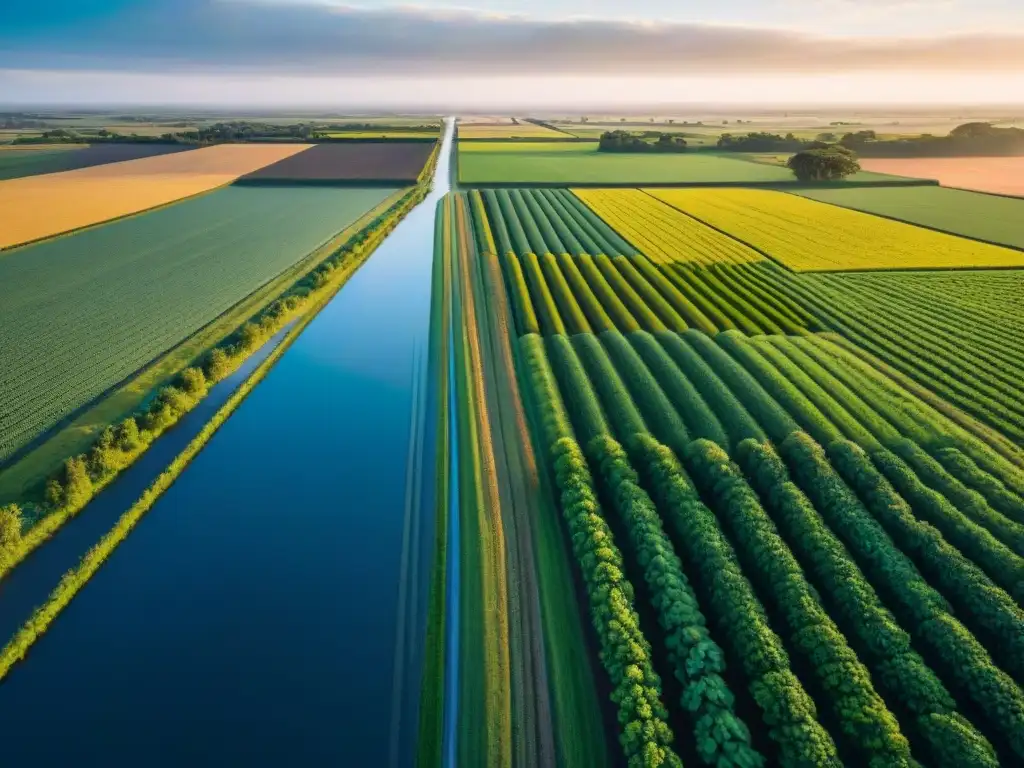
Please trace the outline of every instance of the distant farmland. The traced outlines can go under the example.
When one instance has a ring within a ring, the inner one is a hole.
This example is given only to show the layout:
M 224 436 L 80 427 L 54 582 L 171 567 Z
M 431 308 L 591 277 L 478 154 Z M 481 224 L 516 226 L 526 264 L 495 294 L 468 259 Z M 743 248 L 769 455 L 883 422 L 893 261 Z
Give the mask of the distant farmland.
M 0 230 L 0 249 L 37 240 L 162 205 L 230 183 L 243 174 L 307 148 L 305 144 L 239 144 L 215 146 L 165 156 L 148 158 L 43 176 L 18 179 L 0 183 L 0 207 L 7 220 Z
M 937 180 L 944 186 L 977 191 L 1024 197 L 1024 157 L 952 157 L 948 158 L 862 159 L 861 164 L 864 170 Z
M 10 150 L 0 153 L 0 180 L 12 179 L 43 174 L 48 174 L 158 156 L 192 150 L 191 146 L 178 144 L 105 143 L 66 149 L 61 147 L 29 150 Z
M 1024 249 L 1024 200 L 936 186 L 899 188 L 798 190 L 797 194 L 827 203 L 885 216 L 964 236 Z
M 650 189 L 653 196 L 767 254 L 794 271 L 830 271 L 845 270 L 1010 267 L 1024 266 L 1024 253 L 949 235 L 775 191 L 746 189 Z
M 391 189 L 297 189 L 279 190 L 229 188 L 172 207 L 22 249 L 0 258 L 0 460 L 7 457 L 60 419 L 173 346 L 340 231 L 390 195 Z
M 314 145 L 306 151 L 293 155 L 254 171 L 239 179 L 240 184 L 323 184 L 364 181 L 401 184 L 401 182 L 414 183 L 435 146 L 432 142 L 404 142 L 391 141 L 379 143 L 327 143 Z

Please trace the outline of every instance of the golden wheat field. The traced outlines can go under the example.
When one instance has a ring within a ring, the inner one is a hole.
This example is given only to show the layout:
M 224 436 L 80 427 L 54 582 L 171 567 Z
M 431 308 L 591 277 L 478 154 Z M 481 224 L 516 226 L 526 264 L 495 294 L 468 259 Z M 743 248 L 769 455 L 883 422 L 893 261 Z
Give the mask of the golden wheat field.
M 309 144 L 276 144 L 272 145 L 239 144 L 223 145 L 57 173 L 0 181 L 0 210 L 4 211 L 5 226 L 0 230 L 0 250 L 153 208 L 230 183 L 241 176 L 307 149 Z
M 655 262 L 697 264 L 705 266 L 716 263 L 747 263 L 764 259 L 760 253 L 721 233 L 638 189 L 609 189 L 575 188 L 572 192 L 612 227 Z
M 1024 266 L 1024 253 L 922 228 L 780 192 L 749 189 L 649 189 L 649 194 L 761 251 L 795 271 L 834 271 L 888 269 L 948 269 L 1010 267 Z

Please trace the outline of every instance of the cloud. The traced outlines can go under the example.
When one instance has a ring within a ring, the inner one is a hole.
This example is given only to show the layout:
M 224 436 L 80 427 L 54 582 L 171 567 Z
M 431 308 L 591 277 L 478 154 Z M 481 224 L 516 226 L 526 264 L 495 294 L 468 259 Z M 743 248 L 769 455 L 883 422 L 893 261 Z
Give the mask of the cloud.
M 1024 32 L 905 38 L 828 37 L 771 28 L 675 23 L 607 21 L 587 19 L 553 21 L 461 11 L 403 7 L 376 10 L 319 4 L 258 2 L 243 0 L 160 0 L 113 16 L 21 34 L 15 29 L 0 32 L 0 67 L 147 71 L 154 72 L 195 71 L 275 72 L 285 74 L 394 74 L 439 75 L 562 74 L 667 75 L 810 72 L 824 73 L 898 71 L 1024 71 Z

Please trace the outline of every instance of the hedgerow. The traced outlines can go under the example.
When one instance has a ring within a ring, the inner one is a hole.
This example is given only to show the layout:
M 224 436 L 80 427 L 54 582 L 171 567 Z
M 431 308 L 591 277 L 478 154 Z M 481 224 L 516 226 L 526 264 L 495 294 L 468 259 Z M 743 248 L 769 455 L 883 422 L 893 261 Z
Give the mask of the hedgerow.
M 905 461 L 888 449 L 870 452 L 871 460 L 909 507 L 914 518 L 931 526 L 932 531 L 925 527 L 923 532 L 910 528 L 913 537 L 906 539 L 922 546 L 925 541 L 940 552 L 946 568 L 954 569 L 963 574 L 963 578 L 979 584 L 987 596 L 995 598 L 986 582 L 999 586 L 1019 603 L 1024 602 L 1024 568 L 1019 557 L 984 528 L 968 519 L 940 493 L 928 487 Z M 903 442 L 901 451 L 921 463 L 921 449 Z M 1017 611 L 1020 628 L 1024 632 L 1024 612 Z
M 814 405 L 803 393 L 776 370 L 753 346 L 750 341 L 736 331 L 730 331 L 717 335 L 716 341 L 720 347 L 728 353 L 748 371 L 771 398 L 819 442 L 830 442 L 844 436 L 825 414 Z M 785 435 L 780 436 L 772 435 L 776 439 L 783 439 Z
M 775 441 L 779 441 L 800 428 L 796 422 L 764 389 L 748 372 L 721 347 L 712 340 L 696 331 L 691 330 L 682 335 L 683 340 L 695 350 L 754 418 L 759 426 Z M 716 408 L 716 413 L 723 412 Z M 672 350 L 667 348 L 671 355 Z
M 979 467 L 975 461 L 955 447 L 939 448 L 934 455 L 948 471 L 962 482 L 979 491 L 993 508 L 1018 524 L 1024 525 L 1024 500 L 1008 489 L 1004 483 Z
M 559 254 L 558 261 L 563 274 L 592 328 L 597 332 L 615 329 L 614 323 L 582 274 L 576 263 L 569 254 Z
M 586 252 L 586 250 L 571 229 L 563 217 L 555 208 L 549 199 L 539 190 L 522 190 L 523 195 L 533 200 L 545 215 L 557 234 L 559 241 L 570 254 L 575 256 Z
M 859 641 L 860 652 L 882 694 L 903 707 L 914 717 L 917 731 L 927 744 L 929 756 L 935 765 L 950 768 L 973 766 L 992 768 L 1000 765 L 995 752 L 984 736 L 958 712 L 954 700 L 935 674 L 911 645 L 910 637 L 898 624 L 841 542 L 826 525 L 810 501 L 791 480 L 781 459 L 769 443 L 745 439 L 737 449 L 738 461 L 788 543 L 835 609 L 842 629 Z
M 805 433 L 796 433 L 780 445 L 780 452 L 801 489 L 806 493 L 831 529 L 840 537 L 874 586 L 882 592 L 900 620 L 920 646 L 928 649 L 937 672 L 973 702 L 1018 756 L 1024 758 L 1024 694 L 1011 677 L 994 663 L 988 651 L 956 618 L 946 600 L 922 576 L 909 557 L 900 550 L 880 523 L 866 508 L 879 494 L 883 505 L 892 490 L 879 488 L 879 475 L 864 452 L 850 441 L 840 441 L 829 448 L 830 462 L 822 448 Z M 844 477 L 858 490 L 856 494 L 844 481 Z M 864 504 L 857 495 L 863 494 Z
M 559 313 L 570 334 L 585 333 L 594 333 L 588 321 L 561 270 L 554 254 L 546 253 L 539 258 L 551 292 L 555 298 Z
M 1017 556 L 1024 555 L 1024 527 L 1008 519 L 992 508 L 981 493 L 970 488 L 946 470 L 944 466 L 915 443 L 907 440 L 900 440 L 886 446 L 909 464 L 918 477 L 931 488 L 943 495 L 954 508 L 955 512 L 969 519 L 966 523 L 969 529 L 973 523 L 982 527 Z M 984 538 L 979 532 L 972 536 Z M 951 533 L 946 536 L 953 542 Z M 984 546 L 991 546 L 986 542 Z
M 700 355 L 678 335 L 666 332 L 653 335 L 656 340 L 682 372 L 687 380 L 691 382 L 712 411 L 721 421 L 722 426 L 726 430 L 731 446 L 744 439 L 749 438 L 761 440 L 766 439 L 765 433 L 745 407 Z
M 609 316 L 620 331 L 626 333 L 640 330 L 640 325 L 595 265 L 593 257 L 588 254 L 583 254 L 576 259 L 581 273 Z
M 721 675 L 725 668 L 722 650 L 710 636 L 695 596 L 653 503 L 639 483 L 639 479 L 621 445 L 608 436 L 598 436 L 588 443 L 586 452 L 602 478 L 613 506 L 630 541 L 633 557 L 643 573 L 675 676 L 683 686 L 682 703 L 695 727 L 694 744 L 704 764 L 719 767 L 752 768 L 763 765 L 763 758 L 751 747 L 749 730 L 734 710 L 734 697 Z
M 666 722 L 667 712 L 662 701 L 661 682 L 652 665 L 650 646 L 640 629 L 633 603 L 633 590 L 623 572 L 623 560 L 604 518 L 583 452 L 573 438 L 568 417 L 552 372 L 543 353 L 543 341 L 533 335 L 521 341 L 532 398 L 535 404 L 571 544 L 586 590 L 589 611 L 601 650 L 600 659 L 612 685 L 612 700 L 616 707 L 620 729 L 619 740 L 630 768 L 681 768 L 682 763 L 670 747 L 673 737 Z
M 592 389 L 585 369 L 571 342 L 563 335 L 554 335 L 547 338 L 550 363 L 555 373 L 568 410 L 571 415 L 571 421 L 581 442 L 585 444 L 600 434 L 611 434 L 611 430 L 599 401 Z
M 1007 666 L 1012 674 L 1021 675 L 1024 670 L 1024 615 L 1006 592 L 996 587 L 986 575 L 945 540 L 939 532 L 929 524 L 918 520 L 910 506 L 898 493 L 864 451 L 848 441 L 838 441 L 829 447 L 829 454 L 840 473 L 864 501 L 867 507 L 893 539 L 938 586 L 970 623 L 996 641 L 1000 663 Z
M 516 325 L 519 334 L 540 334 L 540 328 L 537 317 L 522 268 L 519 259 L 513 251 L 509 251 L 502 259 L 505 265 L 505 273 Z
M 697 440 L 685 450 L 685 465 L 700 488 L 715 501 L 715 511 L 729 530 L 740 558 L 764 595 L 773 602 L 788 631 L 791 646 L 807 659 L 809 670 L 835 714 L 841 730 L 867 766 L 912 765 L 909 743 L 900 731 L 899 724 L 873 687 L 870 675 L 819 602 L 817 595 L 737 466 L 730 461 L 727 453 L 709 441 Z
M 630 313 L 640 324 L 643 329 L 650 331 L 660 331 L 667 330 L 666 326 L 639 294 L 634 290 L 615 267 L 610 258 L 605 255 L 598 255 L 593 258 L 595 264 L 615 293 L 629 309 Z
M 695 438 L 709 439 L 725 448 L 729 448 L 729 440 L 725 430 L 718 418 L 689 378 L 684 374 L 653 336 L 649 332 L 639 331 L 628 335 L 629 341 L 645 363 L 671 402 L 677 412 L 683 419 L 690 434 Z
M 739 566 L 735 554 L 722 532 L 715 517 L 700 500 L 673 452 L 650 437 L 639 436 L 635 439 L 634 450 L 653 491 L 662 515 L 674 533 L 672 537 L 696 584 L 702 604 L 708 606 L 708 617 L 740 666 L 771 738 L 779 748 L 777 764 L 784 768 L 837 767 L 842 765 L 831 737 L 818 721 L 815 705 L 791 670 L 789 658 L 781 641 L 769 626 L 765 612 Z
M 572 345 L 585 369 L 590 383 L 597 393 L 604 411 L 607 415 L 616 436 L 625 443 L 629 444 L 633 435 L 648 432 L 648 428 L 637 406 L 597 337 L 592 335 L 580 335 L 572 338 Z
M 539 256 L 549 252 L 550 248 L 541 233 L 539 225 L 535 220 L 519 189 L 506 190 L 517 217 L 523 228 L 530 246 L 528 250 L 535 253 Z
M 687 324 L 685 320 L 675 309 L 652 285 L 636 268 L 632 260 L 626 257 L 618 256 L 610 260 L 620 273 L 643 300 L 665 324 L 669 330 L 681 332 L 687 329 Z
M 540 232 L 547 250 L 556 254 L 569 253 L 567 246 L 562 241 L 551 222 L 544 211 L 539 205 L 531 190 L 515 190 L 518 194 L 517 203 L 521 200 L 532 220 Z
M 691 441 L 684 421 L 643 360 L 624 337 L 615 330 L 600 334 L 600 339 L 615 369 L 627 385 L 630 395 L 639 408 L 652 432 L 659 440 L 676 450 L 680 450 Z
M 714 324 L 695 303 L 688 298 L 653 264 L 644 255 L 635 255 L 630 263 L 648 280 L 671 305 L 685 321 L 689 325 L 708 334 L 714 334 L 719 330 Z
M 566 330 L 551 291 L 545 279 L 537 255 L 528 252 L 523 258 L 523 268 L 529 287 L 529 293 L 533 299 L 535 310 L 538 316 L 543 334 L 565 334 Z
M 483 190 L 483 196 L 491 225 L 497 241 L 497 247 L 502 255 L 515 252 L 502 211 L 497 199 L 495 191 L 491 189 Z

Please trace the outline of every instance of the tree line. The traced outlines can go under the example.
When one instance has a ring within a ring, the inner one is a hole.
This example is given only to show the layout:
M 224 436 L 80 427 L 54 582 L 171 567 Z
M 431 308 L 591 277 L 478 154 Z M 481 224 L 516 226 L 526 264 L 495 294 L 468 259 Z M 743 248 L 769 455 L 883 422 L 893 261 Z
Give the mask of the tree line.
M 683 137 L 677 134 L 652 131 L 644 131 L 641 135 L 622 130 L 611 130 L 603 133 L 599 140 L 598 151 L 609 152 L 685 152 L 687 148 L 687 143 Z M 651 137 L 656 140 L 650 142 Z

